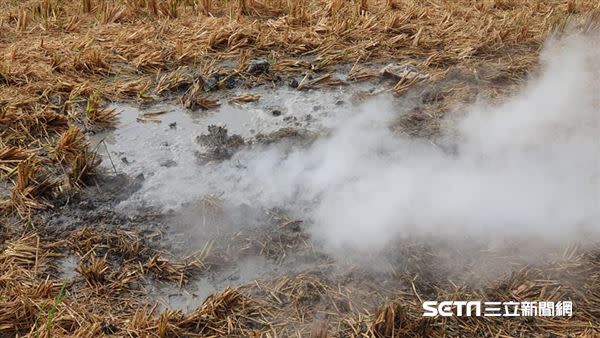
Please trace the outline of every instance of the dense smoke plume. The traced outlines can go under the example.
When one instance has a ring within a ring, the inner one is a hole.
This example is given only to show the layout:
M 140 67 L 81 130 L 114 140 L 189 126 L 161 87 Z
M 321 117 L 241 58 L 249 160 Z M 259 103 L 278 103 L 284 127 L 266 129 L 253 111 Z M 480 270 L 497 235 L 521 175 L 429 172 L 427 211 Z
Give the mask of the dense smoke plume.
M 389 129 L 396 108 L 385 101 L 372 102 L 344 116 L 330 136 L 316 142 L 307 149 L 291 150 L 276 146 L 242 152 L 232 161 L 243 164 L 244 169 L 229 172 L 226 198 L 239 198 L 253 205 L 289 207 L 301 217 L 311 219 L 313 235 L 333 249 L 371 250 L 385 246 L 390 240 L 410 236 L 441 236 L 459 238 L 528 238 L 552 241 L 597 238 L 600 228 L 600 127 L 600 50 L 597 37 L 570 36 L 559 41 L 550 41 L 541 54 L 541 70 L 518 94 L 496 107 L 481 102 L 468 109 L 459 122 L 453 125 L 459 135 L 449 141 L 457 151 L 447 151 L 429 141 L 399 136 Z
M 515 96 L 495 105 L 479 102 L 469 108 L 450 113 L 446 123 L 451 135 L 435 142 L 400 135 L 389 128 L 400 111 L 408 111 L 413 103 L 383 98 L 355 108 L 345 108 L 330 133 L 304 148 L 281 144 L 257 145 L 239 152 L 229 161 L 196 169 L 193 181 L 188 174 L 180 183 L 175 176 L 169 183 L 173 188 L 168 191 L 146 189 L 157 196 L 202 196 L 209 193 L 219 193 L 232 205 L 247 204 L 255 209 L 283 207 L 299 218 L 307 220 L 314 238 L 334 251 L 368 252 L 386 247 L 390 242 L 407 237 L 499 240 L 524 239 L 563 243 L 570 240 L 597 239 L 600 232 L 600 49 L 598 36 L 573 36 L 549 41 L 540 56 L 540 68 Z M 193 215 L 185 218 L 191 223 L 197 217 Z

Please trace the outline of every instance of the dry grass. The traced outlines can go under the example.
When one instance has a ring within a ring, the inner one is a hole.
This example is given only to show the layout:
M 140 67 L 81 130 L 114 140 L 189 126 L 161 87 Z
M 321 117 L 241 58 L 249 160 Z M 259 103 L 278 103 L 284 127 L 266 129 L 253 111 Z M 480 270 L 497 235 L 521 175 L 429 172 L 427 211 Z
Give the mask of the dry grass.
M 114 1 L 5 0 L 0 3 L 0 177 L 11 189 L 7 200 L 0 201 L 2 231 L 0 250 L 0 336 L 64 337 L 112 334 L 119 336 L 238 336 L 263 337 L 303 335 L 323 338 L 334 335 L 353 337 L 454 336 L 527 336 L 549 334 L 593 337 L 599 335 L 600 273 L 598 250 L 570 251 L 566 260 L 539 269 L 522 265 L 512 277 L 500 278 L 497 284 L 481 290 L 442 281 L 429 287 L 414 285 L 410 291 L 394 290 L 395 298 L 380 306 L 355 304 L 363 289 L 346 290 L 339 284 L 314 275 L 291 276 L 217 293 L 190 314 L 168 311 L 158 314 L 155 306 L 145 304 L 139 286 L 146 277 L 183 285 L 189 277 L 208 268 L 209 248 L 196 256 L 174 261 L 146 245 L 138 234 L 123 231 L 103 232 L 88 228 L 71 231 L 60 239 L 33 232 L 26 222 L 34 211 L 53 207 L 56 196 L 77 192 L 95 172 L 98 160 L 81 129 L 110 128 L 117 122 L 117 112 L 106 108 L 110 101 L 151 102 L 176 95 L 187 109 L 212 109 L 220 104 L 206 93 L 206 80 L 218 73 L 221 80 L 236 76 L 251 85 L 275 81 L 278 74 L 305 74 L 298 90 L 345 84 L 333 76 L 337 64 L 355 64 L 346 81 L 359 81 L 380 77 L 378 70 L 368 64 L 411 64 L 428 78 L 404 76 L 394 80 L 390 89 L 400 96 L 412 88 L 439 81 L 454 69 L 477 75 L 484 84 L 499 91 L 518 82 L 535 67 L 540 46 L 551 32 L 559 34 L 565 29 L 591 30 L 600 20 L 600 5 L 594 0 L 557 1 L 495 0 L 491 1 L 339 0 L 284 1 L 280 0 L 194 1 L 158 0 Z M 532 322 L 462 319 L 430 322 L 421 318 L 419 295 L 428 290 L 432 298 L 515 300 L 540 299 L 574 299 L 578 305 L 576 316 L 568 320 L 540 319 Z M 67 252 L 76 254 L 80 262 L 75 281 L 68 285 L 55 274 L 57 260 Z M 472 97 L 465 84 L 456 83 L 431 97 L 443 107 L 453 99 Z M 248 73 L 248 61 L 261 56 L 273 60 L 268 72 Z M 263 250 L 266 255 L 285 254 L 285 244 Z M 557 276 L 570 274 L 581 279 L 577 285 L 566 283 Z M 316 317 L 316 303 L 326 306 L 327 319 Z M 237 103 L 252 102 L 259 98 L 246 95 L 231 99 Z M 402 124 L 408 129 L 421 122 L 410 116 Z M 223 60 L 238 64 L 230 70 L 220 67 Z M 436 112 L 428 114 L 432 126 L 438 117 Z M 15 219 L 24 219 L 26 226 L 17 226 Z
M 168 310 L 160 312 L 152 304 L 146 304 L 139 286 L 146 279 L 157 279 L 182 285 L 187 284 L 189 267 L 205 271 L 204 261 L 213 253 L 206 251 L 192 260 L 169 260 L 144 243 L 144 238 L 132 231 L 99 231 L 88 227 L 70 232 L 65 240 L 44 237 L 32 231 L 4 242 L 0 258 L 3 269 L 0 275 L 0 332 L 7 335 L 46 336 L 63 337 L 87 335 L 114 334 L 118 336 L 200 336 L 204 337 L 245 336 L 379 337 L 484 336 L 545 336 L 549 334 L 591 337 L 598 334 L 600 309 L 600 247 L 581 248 L 569 247 L 542 265 L 515 264 L 511 274 L 501 275 L 483 288 L 470 286 L 461 279 L 447 280 L 443 273 L 426 272 L 433 268 L 423 263 L 424 256 L 433 261 L 444 261 L 436 252 L 406 242 L 401 254 L 408 260 L 415 258 L 415 262 L 384 277 L 372 278 L 370 271 L 351 270 L 348 275 L 336 278 L 322 272 L 334 270 L 338 263 L 318 260 L 313 272 L 286 275 L 266 280 L 259 280 L 237 289 L 227 288 L 211 296 L 200 306 L 188 313 Z M 528 320 L 485 317 L 481 318 L 458 317 L 443 319 L 428 319 L 421 316 L 421 301 L 425 299 L 473 299 L 507 301 L 522 301 L 536 299 L 574 301 L 576 308 L 572 318 L 543 318 Z M 75 277 L 64 282 L 54 271 L 66 252 L 76 256 L 79 263 Z M 283 235 L 289 221 L 284 217 L 276 227 Z M 280 245 L 276 242 L 258 240 L 266 245 Z M 389 279 L 384 288 L 377 280 Z M 285 241 L 284 246 L 294 246 L 293 242 Z
M 11 201 L 14 208 L 22 217 L 29 212 L 36 209 L 42 209 L 51 205 L 45 198 L 46 194 L 53 188 L 55 184 L 48 174 L 43 172 L 42 165 L 34 159 L 19 162 L 17 169 L 17 173 L 14 186 L 11 191 Z
M 218 106 L 219 102 L 205 94 L 203 80 L 220 71 L 219 61 L 231 60 L 240 62 L 237 68 L 226 72 L 255 84 L 272 80 L 269 74 L 245 74 L 248 59 L 267 56 L 274 60 L 270 70 L 280 73 L 316 72 L 314 78 L 301 81 L 299 88 L 303 89 L 344 84 L 332 76 L 327 67 L 342 63 L 356 64 L 348 78 L 353 82 L 375 77 L 374 71 L 359 65 L 368 62 L 411 62 L 434 82 L 453 66 L 466 70 L 489 66 L 500 71 L 492 77 L 482 79 L 488 84 L 502 86 L 517 81 L 536 64 L 538 49 L 550 31 L 559 31 L 572 24 L 584 30 L 596 23 L 600 9 L 596 1 L 501 1 L 471 2 L 441 1 L 428 5 L 415 1 L 311 1 L 307 2 L 242 0 L 229 2 L 201 1 L 96 1 L 66 2 L 51 0 L 21 2 L 12 0 L 1 3 L 0 32 L 0 118 L 5 126 L 1 132 L 4 145 L 29 151 L 57 138 L 71 125 L 113 126 L 116 121 L 116 111 L 104 108 L 106 101 L 117 100 L 153 101 L 182 89 L 188 92 L 180 100 L 188 109 L 210 109 Z M 400 95 L 420 81 L 402 77 L 393 88 Z
M 243 95 L 236 96 L 230 99 L 229 102 L 231 103 L 240 104 L 259 101 L 260 97 L 259 95 L 247 94 L 241 94 Z
M 54 149 L 56 158 L 61 162 L 66 161 L 70 161 L 76 158 L 78 153 L 83 149 L 88 148 L 88 142 L 84 135 L 79 128 L 71 125 L 66 131 L 59 135 Z

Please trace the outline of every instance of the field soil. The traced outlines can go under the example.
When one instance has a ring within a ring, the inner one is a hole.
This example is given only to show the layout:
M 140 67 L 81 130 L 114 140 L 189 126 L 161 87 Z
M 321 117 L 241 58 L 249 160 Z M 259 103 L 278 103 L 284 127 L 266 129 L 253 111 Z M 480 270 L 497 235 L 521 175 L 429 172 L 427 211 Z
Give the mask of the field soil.
M 362 1 L 314 0 L 302 2 L 269 0 L 209 1 L 144 0 L 118 1 L 4 0 L 0 6 L 0 337 L 439 337 L 592 337 L 600 335 L 600 247 L 597 240 L 531 246 L 528 239 L 494 245 L 470 239 L 404 235 L 369 253 L 334 250 L 315 235 L 313 220 L 307 212 L 315 201 L 259 200 L 257 191 L 268 188 L 248 182 L 247 165 L 274 148 L 287 155 L 325 140 L 360 107 L 385 103 L 394 113 L 387 127 L 391 134 L 415 140 L 448 155 L 454 154 L 452 120 L 460 118 L 460 110 L 480 100 L 493 103 L 504 102 L 539 71 L 539 54 L 546 39 L 573 32 L 587 34 L 599 28 L 600 6 L 597 1 Z M 572 317 L 422 317 L 424 300 L 574 301 L 575 309 Z

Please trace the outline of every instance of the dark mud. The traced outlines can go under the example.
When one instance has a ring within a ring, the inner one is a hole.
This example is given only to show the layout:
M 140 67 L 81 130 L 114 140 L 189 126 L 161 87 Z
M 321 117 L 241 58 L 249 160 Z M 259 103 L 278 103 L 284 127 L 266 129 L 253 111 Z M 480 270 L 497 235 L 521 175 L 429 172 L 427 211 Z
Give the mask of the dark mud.
M 114 207 L 119 203 L 125 200 L 141 188 L 144 180 L 143 174 L 133 178 L 123 174 L 105 173 L 93 177 L 89 186 L 79 193 L 48 211 L 37 215 L 35 221 L 45 225 L 39 229 L 46 235 L 59 237 L 63 234 L 84 227 L 93 226 L 96 230 L 107 231 L 118 229 L 135 229 L 143 233 L 157 228 L 160 220 L 165 216 L 151 210 L 144 210 L 144 213 L 129 214 L 114 211 Z

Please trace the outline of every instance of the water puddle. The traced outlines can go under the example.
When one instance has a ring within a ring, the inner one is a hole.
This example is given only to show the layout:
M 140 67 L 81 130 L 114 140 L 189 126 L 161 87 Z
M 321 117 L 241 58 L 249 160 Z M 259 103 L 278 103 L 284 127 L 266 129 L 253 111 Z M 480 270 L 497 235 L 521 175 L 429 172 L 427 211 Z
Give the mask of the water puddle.
M 172 284 L 155 283 L 150 285 L 148 289 L 151 301 L 155 301 L 161 305 L 160 311 L 165 309 L 180 310 L 184 312 L 191 312 L 197 308 L 211 295 L 228 287 L 234 288 L 245 285 L 261 278 L 270 278 L 284 272 L 283 268 L 263 257 L 257 256 L 254 256 L 241 259 L 234 268 L 223 271 L 214 275 L 193 280 L 187 285 L 181 288 Z M 286 268 L 285 272 L 290 272 Z
M 97 144 L 104 158 L 103 166 L 109 170 L 127 174 L 132 177 L 143 178 L 142 188 L 120 206 L 125 212 L 132 212 L 142 206 L 158 207 L 164 210 L 175 209 L 186 203 L 192 202 L 207 194 L 218 193 L 220 189 L 213 178 L 219 166 L 199 164 L 196 152 L 202 148 L 195 139 L 200 135 L 206 133 L 209 125 L 226 126 L 230 135 L 237 134 L 245 138 L 251 138 L 259 134 L 268 134 L 284 128 L 291 128 L 310 131 L 321 131 L 334 127 L 339 118 L 345 115 L 352 106 L 352 93 L 368 88 L 362 85 L 329 90 L 299 91 L 284 87 L 276 89 L 261 88 L 252 90 L 251 94 L 260 96 L 259 101 L 240 105 L 221 100 L 222 105 L 215 110 L 191 112 L 175 105 L 162 104 L 143 109 L 128 105 L 116 104 L 111 107 L 120 112 L 119 124 L 116 130 L 94 136 L 94 140 Z
M 173 253 L 184 256 L 201 248 L 210 241 L 222 235 L 234 234 L 243 229 L 257 228 L 270 222 L 263 209 L 278 206 L 279 193 L 274 194 L 269 190 L 277 186 L 276 181 L 284 178 L 288 169 L 278 172 L 277 163 L 292 154 L 288 151 L 296 145 L 283 142 L 265 145 L 259 143 L 243 148 L 229 160 L 206 163 L 200 162 L 197 154 L 202 148 L 196 137 L 206 133 L 210 125 L 226 126 L 229 135 L 236 134 L 247 140 L 256 138 L 258 134 L 267 135 L 283 128 L 305 131 L 315 135 L 334 129 L 355 112 L 353 92 L 368 90 L 370 85 L 365 84 L 326 90 L 299 91 L 283 87 L 275 89 L 254 89 L 249 93 L 260 96 L 259 101 L 240 105 L 221 100 L 222 105 L 215 110 L 193 112 L 171 104 L 161 104 L 141 109 L 134 106 L 119 104 L 112 106 L 121 113 L 117 129 L 98 135 L 94 139 L 103 158 L 103 165 L 106 170 L 125 174 L 141 182 L 141 188 L 116 207 L 128 215 L 149 206 L 164 212 L 174 211 L 168 223 L 168 241 Z M 300 272 L 315 261 L 288 256 L 284 262 L 251 254 L 242 257 L 233 265 L 192 280 L 182 288 L 172 285 L 152 282 L 147 285 L 151 301 L 156 301 L 166 308 L 190 311 L 198 307 L 210 295 L 227 287 L 241 286 L 261 278 L 268 278 L 290 272 Z M 264 200 L 274 195 L 274 201 Z M 295 199 L 290 195 L 287 201 Z

